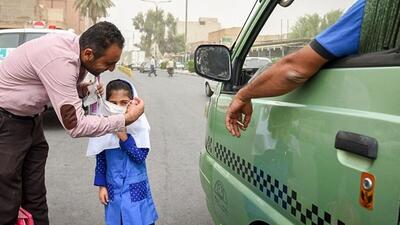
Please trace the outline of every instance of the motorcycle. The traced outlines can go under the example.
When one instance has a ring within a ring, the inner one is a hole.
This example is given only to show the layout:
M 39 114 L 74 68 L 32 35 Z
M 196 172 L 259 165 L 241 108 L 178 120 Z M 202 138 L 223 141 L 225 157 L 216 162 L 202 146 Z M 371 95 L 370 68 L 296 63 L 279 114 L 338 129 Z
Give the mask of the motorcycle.
M 167 71 L 169 75 L 169 77 L 173 77 L 174 72 L 174 68 L 167 68 Z

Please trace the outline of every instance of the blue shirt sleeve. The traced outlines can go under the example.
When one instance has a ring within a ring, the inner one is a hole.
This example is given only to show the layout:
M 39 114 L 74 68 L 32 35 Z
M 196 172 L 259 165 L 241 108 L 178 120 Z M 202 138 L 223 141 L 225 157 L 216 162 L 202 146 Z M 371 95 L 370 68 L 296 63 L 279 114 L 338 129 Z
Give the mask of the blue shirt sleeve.
M 126 152 L 130 159 L 139 163 L 140 163 L 144 162 L 148 154 L 149 150 L 148 148 L 138 148 L 136 145 L 134 138 L 129 134 L 128 135 L 128 139 L 124 141 L 121 141 L 120 139 L 120 146 L 122 150 Z
M 323 57 L 329 60 L 346 56 L 358 53 L 360 42 L 361 29 L 362 25 L 366 0 L 358 0 L 352 7 L 348 9 L 342 17 L 334 24 L 316 36 L 316 38 L 309 45 L 319 54 Z
M 96 156 L 96 163 L 95 174 L 94 185 L 97 186 L 101 186 L 105 187 L 107 182 L 106 181 L 106 170 L 107 168 L 105 151 L 103 151 L 97 155 Z

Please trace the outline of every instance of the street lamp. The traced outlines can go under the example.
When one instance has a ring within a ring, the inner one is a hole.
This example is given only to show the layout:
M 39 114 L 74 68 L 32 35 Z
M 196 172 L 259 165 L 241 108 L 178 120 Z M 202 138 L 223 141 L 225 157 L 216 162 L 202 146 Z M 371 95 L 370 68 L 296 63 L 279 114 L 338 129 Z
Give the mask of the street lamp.
M 152 3 L 155 5 L 156 9 L 156 16 L 158 13 L 158 5 L 162 3 L 169 3 L 173 0 L 162 0 L 158 1 L 150 0 L 142 0 L 140 1 Z M 154 33 L 154 56 L 156 60 L 157 58 L 157 47 L 156 49 L 157 44 L 155 34 L 157 33 Z M 155 30 L 157 30 L 157 20 L 155 23 Z

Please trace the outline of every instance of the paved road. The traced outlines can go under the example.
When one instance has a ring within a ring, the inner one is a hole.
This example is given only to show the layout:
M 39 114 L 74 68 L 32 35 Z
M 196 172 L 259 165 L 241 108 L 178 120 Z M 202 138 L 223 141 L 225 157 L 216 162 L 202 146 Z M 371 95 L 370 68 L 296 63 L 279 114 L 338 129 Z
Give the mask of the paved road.
M 166 72 L 159 72 L 159 77 L 148 77 L 144 74 L 136 73 L 132 80 L 141 96 L 145 101 L 145 110 L 152 128 L 151 132 L 152 150 L 147 161 L 153 196 L 159 213 L 160 218 L 157 224 L 166 225 L 207 225 L 212 223 L 206 208 L 203 192 L 200 185 L 198 169 L 198 160 L 199 152 L 204 143 L 204 106 L 207 101 L 204 92 L 203 79 L 196 76 L 177 74 L 172 78 L 168 78 Z M 47 166 L 46 180 L 48 191 L 48 200 L 51 224 L 56 225 L 72 224 L 76 225 L 103 224 L 103 209 L 97 199 L 97 188 L 93 187 L 93 181 L 94 159 L 85 158 L 87 139 L 72 139 L 61 128 L 53 114 L 47 114 L 46 119 L 46 136 L 50 146 L 50 151 Z M 108 73 L 103 76 L 102 80 L 108 80 L 118 75 L 114 73 Z

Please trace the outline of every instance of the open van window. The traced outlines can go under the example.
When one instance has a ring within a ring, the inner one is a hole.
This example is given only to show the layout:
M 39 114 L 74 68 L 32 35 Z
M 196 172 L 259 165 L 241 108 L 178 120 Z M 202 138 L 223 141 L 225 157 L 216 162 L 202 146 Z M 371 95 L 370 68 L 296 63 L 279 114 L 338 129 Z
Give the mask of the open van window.
M 318 34 L 336 22 L 348 7 L 352 6 L 353 0 L 338 0 L 326 2 L 325 0 L 322 5 L 320 0 L 304 0 L 300 1 L 294 1 L 289 7 L 282 7 L 278 4 L 258 34 L 249 34 L 256 37 L 247 53 L 246 62 L 247 58 L 262 57 L 268 58 L 273 64 L 283 57 L 296 51 L 308 44 Z M 241 73 L 236 85 L 240 87 L 246 84 L 256 71 L 249 73 L 244 63 L 243 68 L 244 72 Z M 305 6 L 318 5 L 318 7 L 307 7 Z M 268 66 L 264 64 L 263 69 Z

